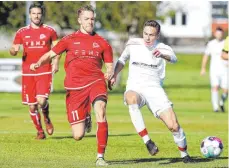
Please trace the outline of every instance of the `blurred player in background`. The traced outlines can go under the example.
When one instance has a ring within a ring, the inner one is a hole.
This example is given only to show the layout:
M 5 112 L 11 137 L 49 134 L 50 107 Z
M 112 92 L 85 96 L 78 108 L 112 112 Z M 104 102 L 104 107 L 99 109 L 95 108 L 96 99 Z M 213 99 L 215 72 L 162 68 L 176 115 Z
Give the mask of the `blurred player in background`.
M 57 35 L 54 29 L 47 25 L 43 24 L 43 18 L 45 10 L 43 6 L 39 3 L 35 3 L 30 6 L 29 11 L 30 20 L 31 22 L 29 26 L 23 27 L 17 31 L 10 52 L 11 56 L 16 56 L 19 50 L 21 44 L 23 45 L 22 72 L 22 103 L 29 106 L 29 110 L 31 118 L 37 130 L 37 134 L 36 139 L 45 139 L 46 137 L 43 129 L 41 123 L 41 119 L 38 106 L 40 107 L 44 116 L 44 122 L 46 126 L 46 130 L 49 135 L 53 135 L 54 128 L 49 116 L 49 110 L 48 95 L 49 97 L 52 81 L 52 74 L 58 71 L 59 56 L 52 60 L 52 66 L 51 63 L 51 58 L 48 64 L 40 68 L 38 68 L 36 72 L 30 70 L 30 64 L 39 60 L 42 55 L 50 50 L 55 40 L 57 40 Z
M 184 163 L 193 162 L 187 152 L 187 144 L 185 134 L 183 130 L 179 124 L 175 113 L 172 107 L 172 102 L 168 98 L 161 85 L 161 81 L 165 76 L 165 60 L 171 63 L 175 63 L 177 59 L 171 47 L 157 41 L 159 37 L 160 31 L 160 26 L 155 20 L 150 20 L 145 22 L 143 32 L 143 38 L 135 38 L 131 39 L 127 42 L 126 47 L 121 56 L 118 62 L 115 67 L 115 71 L 110 83 L 112 86 L 115 83 L 117 75 L 121 71 L 128 60 L 130 60 L 129 65 L 129 74 L 127 82 L 126 90 L 124 94 L 124 98 L 125 104 L 129 106 L 129 111 L 132 122 L 136 130 L 141 137 L 145 144 L 150 154 L 154 155 L 158 152 L 158 148 L 148 135 L 148 132 L 145 126 L 142 114 L 140 108 L 147 104 L 148 109 L 153 113 L 155 117 L 161 119 L 172 133 L 174 140 L 177 145 Z
M 94 26 L 95 20 L 94 11 L 91 6 L 83 6 L 78 11 L 78 21 L 80 25 L 80 29 L 76 32 L 65 37 L 59 41 L 57 45 L 53 47 L 51 51 L 45 54 L 37 63 L 30 66 L 32 70 L 39 69 L 38 67 L 42 67 L 50 58 L 54 58 L 59 54 L 66 52 L 65 65 L 66 76 L 65 81 L 65 89 L 67 90 L 66 97 L 66 103 L 68 120 L 71 125 L 73 136 L 75 140 L 80 140 L 84 137 L 85 131 L 85 126 L 86 117 L 90 109 L 91 103 L 93 106 L 96 114 L 97 126 L 97 131 L 96 135 L 97 139 L 97 155 L 96 166 L 105 166 L 109 164 L 104 159 L 104 155 L 108 137 L 108 126 L 106 118 L 107 90 L 106 79 L 110 79 L 113 72 L 113 56 L 112 49 L 108 43 L 108 42 L 94 32 Z M 102 71 L 102 63 L 105 62 L 106 71 L 105 76 Z
M 228 55 L 229 41 L 229 37 L 228 35 L 224 43 L 224 47 L 222 53 L 221 58 L 225 60 L 228 60 Z
M 214 34 L 215 39 L 209 41 L 206 47 L 204 55 L 202 61 L 201 71 L 200 73 L 202 76 L 206 74 L 206 67 L 208 60 L 209 56 L 211 57 L 210 68 L 210 73 L 211 93 L 211 100 L 214 112 L 218 112 L 219 111 L 219 107 L 222 112 L 226 111 L 225 110 L 224 107 L 224 103 L 227 98 L 228 91 L 227 72 L 228 67 L 227 65 L 227 61 L 222 60 L 221 56 L 224 44 L 223 36 L 224 32 L 221 28 L 217 28 Z M 223 93 L 222 93 L 220 101 L 219 100 L 218 91 L 219 93 L 219 88 L 221 88 Z

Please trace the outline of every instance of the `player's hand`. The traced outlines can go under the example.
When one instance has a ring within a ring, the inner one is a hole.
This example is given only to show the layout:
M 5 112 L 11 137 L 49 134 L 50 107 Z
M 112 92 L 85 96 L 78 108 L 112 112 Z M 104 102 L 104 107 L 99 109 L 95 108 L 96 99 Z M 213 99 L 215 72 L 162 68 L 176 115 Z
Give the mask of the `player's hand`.
M 159 50 L 155 49 L 157 50 L 153 51 L 153 55 L 158 58 L 162 56 L 162 54 Z
M 108 71 L 104 74 L 104 78 L 109 81 L 111 78 L 113 74 L 114 73 Z
M 35 71 L 39 66 L 39 64 L 35 63 L 34 63 L 30 65 L 30 70 Z
M 13 48 L 15 52 L 18 52 L 20 48 L 20 45 L 18 44 L 13 44 L 12 48 Z
M 108 86 L 109 90 L 112 90 L 112 88 L 114 85 L 116 81 L 116 77 L 113 75 L 109 81 L 108 79 Z
M 18 44 L 13 44 L 11 48 L 10 49 L 10 53 L 12 56 L 16 56 L 20 48 L 20 45 Z
M 206 69 L 202 68 L 200 74 L 202 76 L 204 76 L 206 73 Z

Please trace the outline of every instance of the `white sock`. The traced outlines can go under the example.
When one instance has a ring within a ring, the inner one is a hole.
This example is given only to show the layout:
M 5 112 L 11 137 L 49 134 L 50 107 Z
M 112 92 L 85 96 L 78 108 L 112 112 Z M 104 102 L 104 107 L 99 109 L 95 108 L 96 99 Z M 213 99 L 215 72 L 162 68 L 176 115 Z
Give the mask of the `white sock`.
M 138 104 L 131 104 L 133 105 L 129 105 L 129 112 L 131 119 L 132 122 L 137 132 L 139 133 L 146 129 L 145 126 L 142 114 L 139 108 Z M 150 137 L 147 135 L 149 134 L 142 136 L 140 135 L 142 138 L 145 144 L 149 139 L 150 141 Z
M 219 100 L 218 95 L 218 91 L 212 90 L 211 93 L 211 98 L 213 109 L 214 110 L 218 110 L 218 104 Z
M 180 127 L 178 131 L 179 132 L 175 132 L 171 133 L 173 134 L 174 141 L 177 145 L 181 154 L 181 156 L 182 158 L 186 156 L 187 155 L 188 155 L 186 148 L 187 150 L 187 143 L 186 139 L 185 134 L 182 128 Z
M 104 158 L 104 154 L 102 153 L 97 153 L 97 158 Z

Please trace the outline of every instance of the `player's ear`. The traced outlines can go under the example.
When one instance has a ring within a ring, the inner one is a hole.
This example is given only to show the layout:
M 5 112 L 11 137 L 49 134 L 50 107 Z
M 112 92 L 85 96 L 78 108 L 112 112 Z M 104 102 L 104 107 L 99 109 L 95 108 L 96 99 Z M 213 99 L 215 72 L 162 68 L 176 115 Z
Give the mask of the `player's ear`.
M 81 24 L 81 20 L 79 16 L 78 19 L 78 23 Z

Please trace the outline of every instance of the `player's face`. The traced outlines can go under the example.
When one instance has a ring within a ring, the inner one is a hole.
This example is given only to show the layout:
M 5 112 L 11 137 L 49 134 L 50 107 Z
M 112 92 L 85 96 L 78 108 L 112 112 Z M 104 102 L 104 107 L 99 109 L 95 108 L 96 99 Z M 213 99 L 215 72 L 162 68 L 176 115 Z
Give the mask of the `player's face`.
M 145 28 L 144 26 L 143 33 L 143 37 L 144 41 L 147 46 L 153 45 L 156 40 L 158 39 L 158 35 L 157 30 L 156 28 L 150 26 L 146 26 Z
M 37 26 L 41 24 L 42 18 L 42 10 L 39 8 L 33 8 L 30 10 L 30 14 L 28 15 L 30 15 L 30 19 L 33 24 L 37 25 Z
M 215 38 L 218 40 L 222 40 L 223 38 L 223 32 L 218 30 L 214 33 Z
M 94 29 L 94 25 L 95 21 L 94 14 L 92 11 L 83 11 L 79 17 L 78 20 L 79 24 L 80 22 L 80 27 L 81 31 L 83 31 L 90 34 L 92 33 Z

